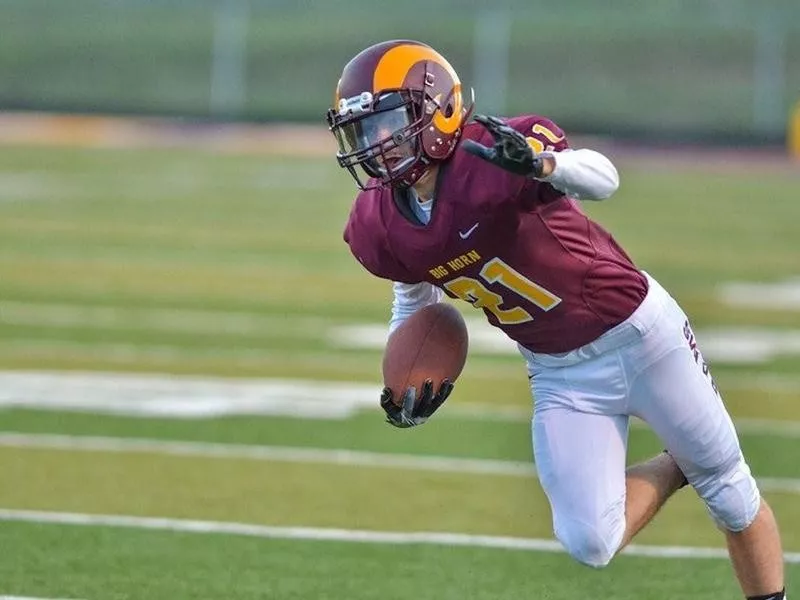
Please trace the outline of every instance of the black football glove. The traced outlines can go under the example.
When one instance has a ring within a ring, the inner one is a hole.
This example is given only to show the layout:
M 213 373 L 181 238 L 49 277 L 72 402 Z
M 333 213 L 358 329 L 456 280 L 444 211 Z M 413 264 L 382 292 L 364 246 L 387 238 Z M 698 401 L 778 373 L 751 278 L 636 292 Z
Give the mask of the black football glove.
M 433 384 L 430 378 L 423 383 L 420 395 L 418 400 L 415 387 L 409 387 L 403 395 L 400 407 L 393 402 L 393 395 L 391 389 L 387 387 L 383 389 L 380 399 L 380 405 L 386 413 L 386 422 L 398 428 L 408 428 L 423 424 L 445 401 L 452 391 L 453 383 L 446 379 L 443 380 L 437 393 L 433 393 Z
M 492 134 L 495 144 L 491 147 L 485 146 L 473 140 L 466 139 L 461 143 L 464 150 L 508 171 L 523 176 L 536 178 L 542 176 L 543 160 L 540 156 L 536 155 L 523 134 L 507 125 L 497 117 L 477 114 L 474 118 Z

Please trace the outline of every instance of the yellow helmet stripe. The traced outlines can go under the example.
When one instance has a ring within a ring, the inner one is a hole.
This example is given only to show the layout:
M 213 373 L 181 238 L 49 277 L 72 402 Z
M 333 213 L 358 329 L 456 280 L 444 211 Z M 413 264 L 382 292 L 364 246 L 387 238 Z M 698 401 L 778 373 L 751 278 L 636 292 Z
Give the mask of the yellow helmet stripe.
M 401 88 L 407 74 L 415 63 L 425 60 L 431 60 L 445 68 L 456 84 L 460 82 L 454 69 L 441 55 L 431 48 L 423 45 L 403 44 L 390 49 L 381 58 L 374 72 L 373 85 L 373 93 L 384 89 Z
M 424 60 L 429 60 L 437 63 L 446 70 L 454 82 L 453 92 L 454 112 L 448 119 L 438 110 L 433 116 L 433 124 L 441 131 L 446 134 L 453 133 L 460 126 L 462 109 L 461 88 L 460 81 L 455 71 L 448 61 L 433 49 L 424 45 L 408 44 L 403 44 L 390 49 L 381 58 L 374 72 L 373 81 L 373 92 L 378 92 L 385 89 L 401 88 L 408 73 L 415 64 Z
M 441 111 L 436 111 L 433 116 L 432 121 L 435 126 L 443 133 L 448 134 L 454 133 L 461 124 L 463 116 L 462 114 L 463 108 L 461 89 L 460 83 L 456 83 L 453 88 L 453 111 L 450 117 L 447 119 Z

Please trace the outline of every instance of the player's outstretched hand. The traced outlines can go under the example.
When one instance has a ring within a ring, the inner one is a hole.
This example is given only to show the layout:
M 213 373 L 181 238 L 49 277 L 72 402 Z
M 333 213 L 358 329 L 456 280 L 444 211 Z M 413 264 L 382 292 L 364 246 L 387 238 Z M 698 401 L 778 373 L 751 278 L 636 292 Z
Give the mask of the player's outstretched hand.
M 418 399 L 415 387 L 410 386 L 402 396 L 400 406 L 393 401 L 393 394 L 390 388 L 384 387 L 380 399 L 380 405 L 386 413 L 386 422 L 398 428 L 408 428 L 423 424 L 444 402 L 453 390 L 453 383 L 445 378 L 441 383 L 438 392 L 434 394 L 432 379 L 427 379 L 423 384 Z
M 538 177 L 542 175 L 543 163 L 542 158 L 536 155 L 523 134 L 509 126 L 497 117 L 478 114 L 473 118 L 490 132 L 494 139 L 494 145 L 490 147 L 485 146 L 473 140 L 466 139 L 461 143 L 464 150 L 515 174 L 530 177 Z

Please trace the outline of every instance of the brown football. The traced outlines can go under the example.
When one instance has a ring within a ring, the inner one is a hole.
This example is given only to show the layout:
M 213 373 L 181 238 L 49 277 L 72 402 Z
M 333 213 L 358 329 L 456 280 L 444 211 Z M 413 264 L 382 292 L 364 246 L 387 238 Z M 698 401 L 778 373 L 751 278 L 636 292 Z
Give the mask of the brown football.
M 468 347 L 468 332 L 463 317 L 451 304 L 440 302 L 421 308 L 403 322 L 390 336 L 386 345 L 382 366 L 384 385 L 392 389 L 394 402 L 398 402 L 409 386 L 414 386 L 418 392 L 426 378 L 432 379 L 436 393 L 443 378 L 455 382 L 465 366 Z

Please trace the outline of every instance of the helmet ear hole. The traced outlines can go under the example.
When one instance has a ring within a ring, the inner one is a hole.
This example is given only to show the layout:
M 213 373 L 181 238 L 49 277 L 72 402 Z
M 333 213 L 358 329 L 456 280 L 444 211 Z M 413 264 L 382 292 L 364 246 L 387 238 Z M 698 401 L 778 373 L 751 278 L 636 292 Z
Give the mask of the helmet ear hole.
M 448 104 L 443 111 L 446 118 L 450 118 L 452 115 L 454 111 L 453 105 L 452 104 Z

